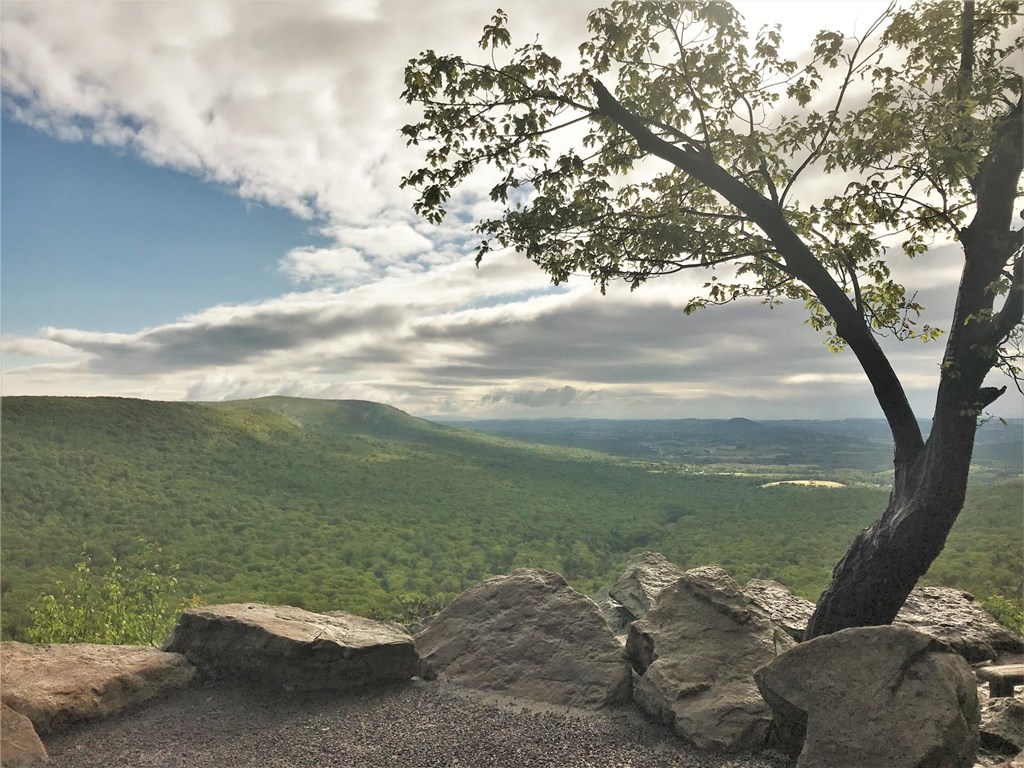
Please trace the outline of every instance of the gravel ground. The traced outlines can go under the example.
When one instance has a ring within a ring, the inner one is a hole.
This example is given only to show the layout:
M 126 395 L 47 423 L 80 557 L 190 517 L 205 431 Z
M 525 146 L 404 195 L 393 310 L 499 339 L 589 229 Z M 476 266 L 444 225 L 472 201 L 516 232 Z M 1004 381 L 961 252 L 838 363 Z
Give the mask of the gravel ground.
M 648 723 L 633 708 L 595 712 L 548 707 L 458 689 L 439 683 L 414 682 L 404 686 L 340 695 L 287 695 L 233 684 L 209 683 L 180 692 L 131 712 L 81 726 L 69 733 L 46 739 L 50 768 L 126 768 L 220 766 L 227 768 L 506 768 L 791 768 L 792 762 L 780 754 L 724 755 L 694 750 L 668 730 Z

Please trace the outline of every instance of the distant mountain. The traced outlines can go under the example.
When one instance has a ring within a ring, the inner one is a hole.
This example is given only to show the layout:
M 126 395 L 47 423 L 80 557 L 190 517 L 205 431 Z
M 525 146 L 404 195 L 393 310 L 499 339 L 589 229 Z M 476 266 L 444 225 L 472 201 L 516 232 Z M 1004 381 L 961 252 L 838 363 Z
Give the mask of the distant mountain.
M 307 399 L 275 396 L 256 399 L 203 403 L 208 408 L 235 414 L 275 413 L 285 417 L 300 427 L 328 435 L 333 434 L 363 435 L 381 438 L 404 438 L 426 440 L 453 437 L 459 430 L 412 416 L 392 406 L 368 401 Z
M 444 420 L 446 424 L 530 442 L 584 448 L 639 459 L 701 465 L 778 465 L 803 466 L 824 470 L 856 470 L 878 473 L 892 469 L 892 442 L 887 424 L 881 419 L 756 421 L 740 418 L 724 420 L 686 419 L 644 420 L 574 419 Z M 976 471 L 997 476 L 1015 476 L 1021 473 L 1024 450 L 1024 421 L 1015 420 L 1006 423 L 990 421 L 979 430 L 975 454 Z M 924 421 L 921 426 L 926 435 L 931 423 Z

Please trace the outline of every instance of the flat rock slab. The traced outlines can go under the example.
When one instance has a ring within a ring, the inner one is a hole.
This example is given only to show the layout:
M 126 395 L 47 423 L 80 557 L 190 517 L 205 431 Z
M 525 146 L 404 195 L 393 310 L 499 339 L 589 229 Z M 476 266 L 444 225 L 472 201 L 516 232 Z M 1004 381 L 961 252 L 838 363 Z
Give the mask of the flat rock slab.
M 769 615 L 770 619 L 780 626 L 797 641 L 801 641 L 814 610 L 814 603 L 794 595 L 783 585 L 775 581 L 769 580 L 753 579 L 748 582 L 743 591 L 746 596 Z
M 58 732 L 79 721 L 108 715 L 156 697 L 168 691 L 187 686 L 195 676 L 195 668 L 180 654 L 164 652 L 152 647 L 75 644 L 33 645 L 16 642 L 0 643 L 0 674 L 3 703 L 29 719 L 39 734 Z
M 416 645 L 422 659 L 424 677 L 443 679 L 467 688 L 504 693 L 534 701 L 566 706 L 593 707 L 629 701 L 631 673 L 622 649 L 594 602 L 571 588 L 560 575 L 547 571 L 523 569 L 506 576 L 492 578 L 463 592 L 416 637 Z
M 0 703 L 0 759 L 4 768 L 19 768 L 46 761 L 48 756 L 46 750 L 32 724 L 28 718 L 12 709 L 8 705 Z
M 999 624 L 976 602 L 971 594 L 957 589 L 942 587 L 921 587 L 913 590 L 895 620 L 895 624 L 905 624 L 946 643 L 972 663 L 1001 658 L 1005 656 L 1024 653 L 1024 636 Z
M 631 625 L 627 642 L 627 653 L 639 680 L 634 683 L 634 700 L 650 716 L 673 727 L 679 735 L 702 748 L 736 751 L 759 748 L 766 743 L 773 716 L 754 683 L 753 672 L 796 643 L 741 591 L 737 583 L 719 566 L 707 566 L 686 571 L 676 582 L 662 590 L 653 609 Z
M 341 612 L 320 614 L 289 606 L 272 606 L 252 603 L 218 605 L 189 610 L 182 614 L 165 649 L 181 653 L 206 677 L 216 679 L 237 679 L 293 690 L 316 690 L 357 688 L 409 680 L 417 673 L 418 660 L 412 637 L 397 626 Z
M 772 710 L 780 739 L 798 758 L 796 768 L 834 768 L 838 766 L 864 768 L 972 768 L 978 745 L 979 710 L 976 679 L 965 659 L 931 637 L 907 627 L 881 626 L 848 629 L 807 641 L 791 649 L 755 673 L 756 683 Z

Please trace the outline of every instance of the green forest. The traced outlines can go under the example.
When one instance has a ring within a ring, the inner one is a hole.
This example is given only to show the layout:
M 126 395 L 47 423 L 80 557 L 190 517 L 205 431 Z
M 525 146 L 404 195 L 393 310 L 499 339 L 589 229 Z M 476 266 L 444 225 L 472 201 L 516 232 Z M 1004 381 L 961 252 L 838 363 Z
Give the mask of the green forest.
M 718 562 L 742 582 L 752 577 L 775 578 L 803 596 L 815 599 L 853 536 L 883 510 L 889 490 L 860 472 L 832 477 L 850 485 L 834 489 L 761 485 L 792 474 L 792 468 L 761 466 L 749 474 L 719 474 L 677 463 L 625 458 L 574 448 L 520 442 L 416 419 L 391 407 L 365 402 L 270 398 L 222 403 L 172 403 L 110 398 L 11 397 L 2 400 L 2 517 L 0 599 L 4 639 L 25 639 L 31 606 L 84 562 L 133 566 L 181 567 L 176 573 L 180 590 L 209 602 L 258 601 L 364 614 L 386 611 L 413 597 L 448 598 L 475 581 L 525 565 L 561 571 L 582 592 L 612 582 L 629 552 L 655 548 L 684 568 Z M 998 593 L 1019 600 L 1024 584 L 1021 538 L 1022 486 L 1020 477 L 973 482 L 965 510 L 926 581 L 965 588 L 981 598 Z

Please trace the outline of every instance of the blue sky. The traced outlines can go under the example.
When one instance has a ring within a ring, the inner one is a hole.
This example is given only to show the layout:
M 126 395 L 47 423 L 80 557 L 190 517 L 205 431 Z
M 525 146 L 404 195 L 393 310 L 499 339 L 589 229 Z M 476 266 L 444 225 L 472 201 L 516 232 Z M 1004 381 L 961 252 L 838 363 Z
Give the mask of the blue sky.
M 290 284 L 274 265 L 279 256 L 298 244 L 327 244 L 327 240 L 314 232 L 311 224 L 278 207 L 241 199 L 227 186 L 205 183 L 188 174 L 151 165 L 129 153 L 87 143 L 62 141 L 3 116 L 2 127 L 3 164 L 0 168 L 3 261 L 2 318 L 4 333 L 31 334 L 47 326 L 126 332 L 163 323 L 215 304 L 257 301 L 288 291 Z
M 419 160 L 397 133 L 415 114 L 399 100 L 403 63 L 424 48 L 471 53 L 492 10 L 488 4 L 352 0 L 330 3 L 244 3 L 8 2 L 3 3 L 2 272 L 3 394 L 117 395 L 158 399 L 221 399 L 275 394 L 378 400 L 420 415 L 475 417 L 517 416 L 818 418 L 881 415 L 852 356 L 829 355 L 797 305 L 768 311 L 752 303 L 682 316 L 681 307 L 703 280 L 689 277 L 652 283 L 634 293 L 615 288 L 604 298 L 584 279 L 554 290 L 536 267 L 511 251 L 495 253 L 477 270 L 472 263 L 470 222 L 495 210 L 478 183 L 453 200 L 450 220 L 436 228 L 416 218 L 398 180 Z M 507 4 L 514 31 L 532 37 L 539 28 L 551 48 L 570 52 L 585 33 L 586 2 Z M 942 247 L 905 275 L 942 326 L 956 285 L 956 253 Z M 894 360 L 922 417 L 929 415 L 941 346 L 917 344 L 894 350 Z M 790 1 L 741 5 L 753 25 L 777 20 L 790 40 L 809 40 L 819 20 L 806 10 L 822 6 Z M 862 31 L 885 3 L 831 3 L 828 25 Z M 1002 415 L 1021 416 L 1021 397 L 1008 395 L 994 410 Z

